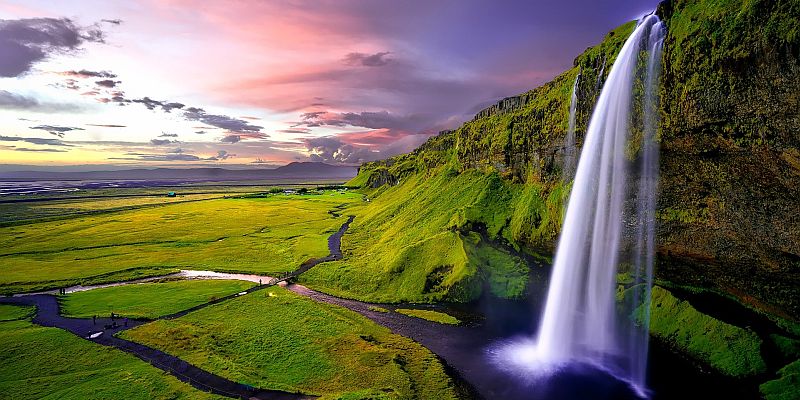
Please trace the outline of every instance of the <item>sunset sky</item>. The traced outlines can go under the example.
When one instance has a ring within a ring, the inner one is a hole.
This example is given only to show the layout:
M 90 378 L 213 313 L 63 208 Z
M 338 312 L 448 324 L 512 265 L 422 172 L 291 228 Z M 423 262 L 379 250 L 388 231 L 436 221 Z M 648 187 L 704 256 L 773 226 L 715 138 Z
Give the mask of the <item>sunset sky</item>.
M 59 166 L 80 165 L 155 166 L 262 166 L 304 161 L 355 164 L 409 151 L 440 130 L 453 128 L 496 100 L 536 87 L 571 66 L 573 58 L 585 48 L 600 41 L 606 32 L 653 9 L 658 1 L 637 0 L 599 1 L 342 1 L 74 1 L 0 0 L 0 164 Z

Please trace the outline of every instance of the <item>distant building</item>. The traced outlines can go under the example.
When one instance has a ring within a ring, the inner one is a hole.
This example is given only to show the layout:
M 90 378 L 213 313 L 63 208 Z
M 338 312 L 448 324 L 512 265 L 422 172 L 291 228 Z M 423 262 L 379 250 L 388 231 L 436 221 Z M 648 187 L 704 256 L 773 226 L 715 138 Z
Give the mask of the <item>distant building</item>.
M 176 197 L 176 192 L 170 191 L 169 193 L 168 191 L 167 197 Z

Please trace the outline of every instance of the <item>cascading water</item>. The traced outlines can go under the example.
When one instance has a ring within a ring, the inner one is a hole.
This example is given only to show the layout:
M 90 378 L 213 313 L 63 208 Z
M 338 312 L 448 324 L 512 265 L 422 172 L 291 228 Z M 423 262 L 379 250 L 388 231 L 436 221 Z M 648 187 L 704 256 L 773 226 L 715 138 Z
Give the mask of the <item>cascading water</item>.
M 641 20 L 620 51 L 600 94 L 587 131 L 576 172 L 555 257 L 549 289 L 535 344 L 527 343 L 512 344 L 501 352 L 514 361 L 533 370 L 575 363 L 591 363 L 630 383 L 640 395 L 645 396 L 650 290 L 653 266 L 655 224 L 654 215 L 658 173 L 658 146 L 656 140 L 657 114 L 657 87 L 664 28 L 657 15 L 648 15 Z M 620 271 L 629 277 L 623 285 L 617 282 Z M 628 158 L 633 152 L 638 155 L 634 162 Z
M 567 135 L 565 139 L 563 168 L 562 171 L 562 178 L 565 182 L 571 180 L 574 172 L 575 166 L 576 155 L 575 133 L 578 89 L 581 76 L 580 71 L 575 79 L 573 86 L 569 111 L 568 128 Z

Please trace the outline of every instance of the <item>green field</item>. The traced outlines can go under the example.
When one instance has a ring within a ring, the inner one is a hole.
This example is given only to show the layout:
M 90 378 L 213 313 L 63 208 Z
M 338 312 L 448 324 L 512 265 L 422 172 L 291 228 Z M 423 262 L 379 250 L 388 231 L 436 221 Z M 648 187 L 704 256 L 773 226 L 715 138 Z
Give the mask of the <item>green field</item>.
M 326 192 L 320 195 L 291 196 L 279 195 L 261 197 L 216 199 L 151 207 L 0 228 L 0 292 L 5 293 L 89 283 L 109 282 L 168 273 L 180 268 L 269 274 L 293 270 L 307 259 L 328 255 L 327 238 L 343 224 L 344 218 L 333 218 L 328 212 L 336 208 L 362 202 L 361 194 Z
M 160 283 L 146 283 L 97 289 L 69 294 L 61 297 L 62 314 L 69 317 L 88 318 L 95 316 L 107 316 L 112 312 L 123 317 L 153 319 L 188 309 L 211 300 L 240 292 L 255 286 L 252 282 L 233 280 L 183 280 Z
M 434 322 L 445 324 L 454 325 L 458 325 L 461 321 L 454 317 L 445 313 L 430 310 L 408 309 L 396 309 L 395 311 L 401 314 L 427 320 Z
M 33 308 L 4 305 L 0 305 L 0 361 L 0 398 L 15 399 L 74 399 L 78 400 L 118 398 L 133 399 L 200 399 L 221 398 L 207 394 L 179 381 L 133 356 L 114 349 L 91 343 L 59 329 L 35 326 L 24 318 L 32 313 Z
M 356 398 L 455 399 L 453 384 L 434 355 L 422 346 L 406 338 L 396 335 L 358 314 L 340 307 L 316 302 L 279 287 L 273 287 L 199 310 L 174 320 L 155 321 L 121 333 L 122 337 L 162 350 L 209 371 L 252 386 L 321 395 L 325 398 Z

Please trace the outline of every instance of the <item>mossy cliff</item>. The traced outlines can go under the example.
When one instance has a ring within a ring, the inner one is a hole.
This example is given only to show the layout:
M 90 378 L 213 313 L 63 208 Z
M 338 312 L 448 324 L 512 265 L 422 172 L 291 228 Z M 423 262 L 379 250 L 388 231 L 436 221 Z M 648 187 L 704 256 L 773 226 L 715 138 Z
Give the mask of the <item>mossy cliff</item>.
M 659 224 L 657 278 L 674 284 L 699 287 L 726 293 L 758 309 L 796 320 L 800 317 L 800 215 L 797 211 L 800 186 L 800 3 L 794 1 L 676 0 L 660 4 L 658 11 L 667 27 L 660 92 L 661 177 L 658 210 Z M 363 165 L 353 184 L 365 187 L 371 202 L 364 205 L 365 214 L 353 224 L 354 236 L 345 236 L 344 248 L 352 254 L 400 252 L 379 227 L 403 225 L 411 247 L 440 235 L 464 238 L 477 226 L 486 228 L 486 239 L 493 239 L 524 253 L 551 254 L 561 225 L 561 209 L 569 185 L 561 182 L 560 163 L 568 116 L 569 100 L 575 76 L 581 74 L 578 90 L 577 140 L 580 147 L 594 103 L 619 49 L 636 24 L 630 22 L 610 32 L 601 43 L 575 58 L 573 67 L 542 86 L 489 107 L 455 130 L 442 132 L 411 153 Z M 370 291 L 355 288 L 362 280 L 367 259 L 344 268 L 334 263 L 319 272 L 335 279 L 327 284 L 343 295 L 364 297 L 381 287 L 405 286 L 407 292 L 395 299 L 452 298 L 465 301 L 479 294 L 481 286 L 474 279 L 489 276 L 490 272 L 462 274 L 453 265 L 469 265 L 470 251 L 461 262 L 453 262 L 451 252 L 424 252 L 425 266 L 389 257 L 393 267 L 383 265 L 385 284 L 372 284 Z M 436 207 L 430 197 L 448 196 L 446 208 Z M 403 219 L 424 214 L 426 219 L 408 226 Z M 435 289 L 423 282 L 435 272 Z M 408 270 L 416 268 L 415 277 L 407 279 Z M 461 248 L 475 247 L 459 239 Z

